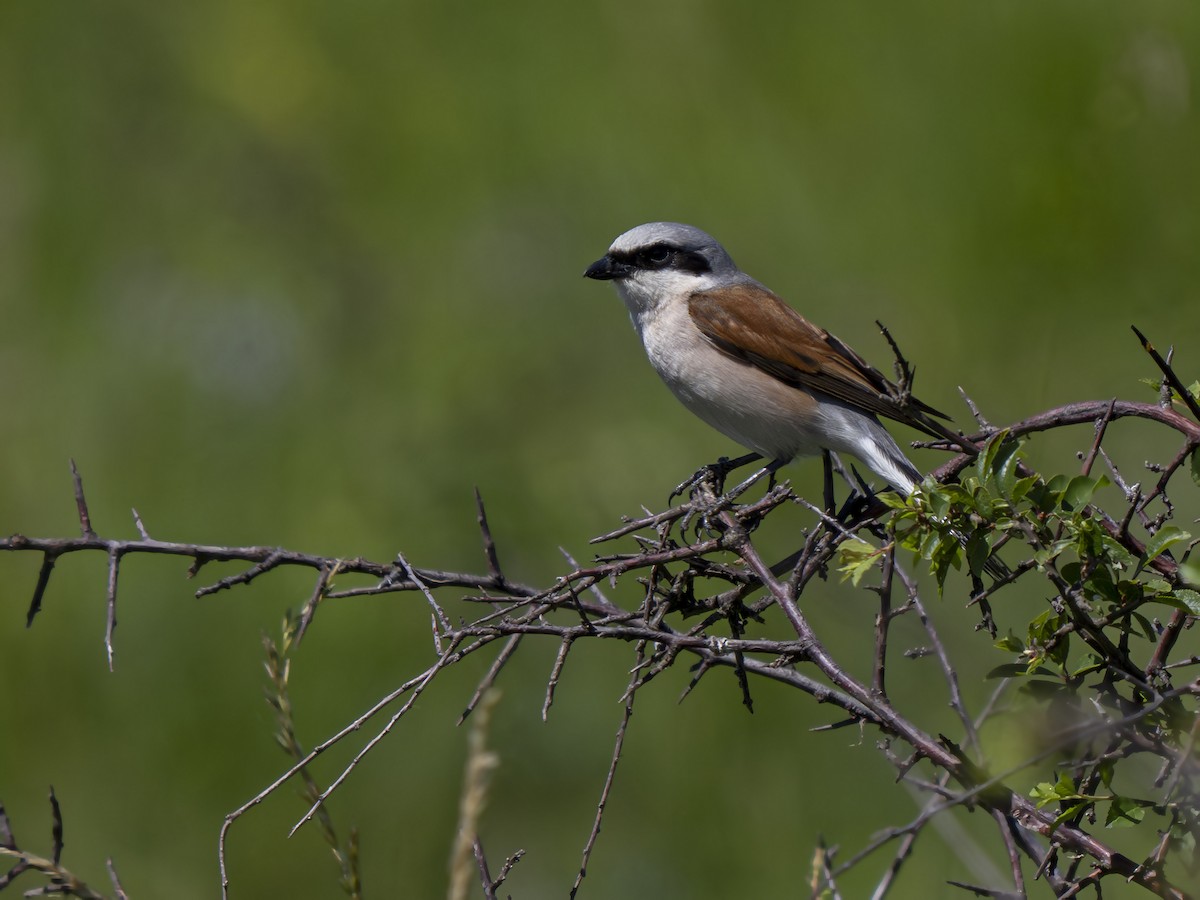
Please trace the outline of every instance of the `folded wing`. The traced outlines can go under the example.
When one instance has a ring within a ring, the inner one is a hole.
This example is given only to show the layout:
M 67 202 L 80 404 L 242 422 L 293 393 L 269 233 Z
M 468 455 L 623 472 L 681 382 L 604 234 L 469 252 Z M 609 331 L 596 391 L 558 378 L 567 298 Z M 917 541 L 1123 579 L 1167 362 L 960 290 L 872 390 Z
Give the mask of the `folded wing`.
M 944 414 L 912 397 L 902 402 L 900 389 L 833 335 L 809 322 L 774 294 L 757 284 L 745 284 L 692 294 L 689 299 L 689 315 L 703 335 L 725 354 L 751 365 L 792 387 L 818 392 L 855 407 L 910 425 L 934 437 L 960 438 L 932 417 L 949 418 Z

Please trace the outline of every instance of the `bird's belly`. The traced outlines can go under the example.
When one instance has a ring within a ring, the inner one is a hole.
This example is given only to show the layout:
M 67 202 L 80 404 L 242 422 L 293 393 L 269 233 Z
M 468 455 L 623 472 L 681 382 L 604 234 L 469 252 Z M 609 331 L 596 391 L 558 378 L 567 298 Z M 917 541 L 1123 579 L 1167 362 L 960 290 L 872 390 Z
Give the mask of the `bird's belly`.
M 789 386 L 751 366 L 731 358 L 707 345 L 701 348 L 666 348 L 657 354 L 647 341 L 648 355 L 659 375 L 678 399 L 694 414 L 731 439 L 771 460 L 817 454 L 822 447 L 836 447 L 841 442 L 830 432 L 839 430 L 836 423 L 829 422 L 826 413 L 808 393 Z
M 681 382 L 666 381 L 672 391 L 688 409 L 708 424 L 738 443 L 770 459 L 786 459 L 817 454 L 824 442 L 819 428 L 814 428 L 809 416 L 803 414 L 795 397 L 779 398 L 770 387 L 737 380 L 721 382 L 715 378 L 701 381 Z M 812 400 L 794 389 L 787 388 L 808 406 Z

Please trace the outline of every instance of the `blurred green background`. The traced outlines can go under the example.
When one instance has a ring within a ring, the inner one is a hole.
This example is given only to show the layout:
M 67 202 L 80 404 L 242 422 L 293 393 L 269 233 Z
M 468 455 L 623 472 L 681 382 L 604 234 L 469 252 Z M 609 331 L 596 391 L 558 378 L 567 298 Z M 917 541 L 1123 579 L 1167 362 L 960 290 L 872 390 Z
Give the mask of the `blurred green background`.
M 647 366 L 617 297 L 579 275 L 619 232 L 646 220 L 677 219 L 709 229 L 747 270 L 884 367 L 890 357 L 872 322 L 882 318 L 917 366 L 920 396 L 964 419 L 958 384 L 999 424 L 1075 399 L 1153 398 L 1137 379 L 1156 374 L 1127 329 L 1133 321 L 1158 343 L 1179 342 L 1181 372 L 1197 375 L 1200 265 L 1200 14 L 1190 2 L 1038 2 L 865 4 L 569 3 L 202 2 L 189 5 L 42 1 L 0 5 L 0 463 L 0 534 L 69 535 L 76 530 L 67 459 L 78 461 L 100 533 L 133 537 L 132 506 L 155 537 L 388 559 L 401 550 L 415 565 L 482 570 L 471 487 L 482 489 L 507 573 L 543 585 L 565 566 L 558 546 L 587 561 L 587 539 L 643 505 L 661 506 L 671 485 L 734 447 L 680 409 Z M 39 559 L 0 557 L 0 796 L 24 845 L 49 849 L 48 784 L 64 803 L 68 864 L 103 890 L 109 854 L 133 897 L 214 897 L 219 822 L 285 768 L 262 691 L 260 638 L 312 590 L 308 574 L 280 573 L 202 601 L 185 574 L 183 561 L 132 557 L 123 566 L 115 673 L 103 661 L 104 559 L 62 560 L 33 629 L 23 629 Z M 851 853 L 880 828 L 909 821 L 917 810 L 868 734 L 806 732 L 835 716 L 793 692 L 758 684 L 756 715 L 746 715 L 729 673 L 713 672 L 681 707 L 682 666 L 642 693 L 583 897 L 802 896 L 817 835 Z M 482 833 L 495 867 L 518 846 L 528 851 L 506 887 L 517 898 L 564 896 L 574 877 L 607 765 L 632 649 L 577 646 L 547 725 L 538 715 L 555 648 L 529 642 L 506 672 L 492 740 L 502 760 Z M 442 896 L 467 734 L 453 723 L 491 659 L 481 654 L 437 684 L 330 803 L 337 823 L 361 828 L 367 896 Z M 315 744 L 431 661 L 428 612 L 420 598 L 397 596 L 325 604 L 294 663 L 293 688 L 302 740 Z M 303 804 L 286 788 L 232 830 L 233 897 L 338 897 L 334 866 L 313 830 L 285 839 Z M 819 583 L 805 606 L 836 652 L 863 664 L 874 610 L 870 594 Z M 931 597 L 974 699 L 998 657 L 955 595 Z M 982 880 L 927 833 L 895 896 L 957 896 L 944 879 Z M 902 702 L 923 702 L 926 727 L 951 727 L 934 663 L 896 658 L 892 682 Z M 1112 440 L 1134 469 L 1166 448 L 1148 428 L 1116 426 Z M 1031 445 L 1038 465 L 1070 471 L 1091 430 Z M 784 549 L 809 520 L 799 509 L 779 517 L 762 540 Z M 951 844 L 994 843 L 990 823 L 967 818 Z M 843 884 L 860 897 L 887 861 L 882 855 Z M 799 491 L 818 494 L 819 465 L 790 470 Z M 348 744 L 318 770 L 331 778 L 354 752 Z M 904 622 L 896 646 L 925 641 Z

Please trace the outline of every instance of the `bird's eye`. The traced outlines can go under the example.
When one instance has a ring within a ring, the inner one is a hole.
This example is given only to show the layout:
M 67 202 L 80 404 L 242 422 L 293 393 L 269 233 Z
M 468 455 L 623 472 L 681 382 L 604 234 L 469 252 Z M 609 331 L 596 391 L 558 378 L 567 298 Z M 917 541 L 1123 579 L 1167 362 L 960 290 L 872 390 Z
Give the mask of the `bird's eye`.
M 664 267 L 670 263 L 673 257 L 673 253 L 670 247 L 660 245 L 656 245 L 643 251 L 641 255 L 643 265 L 652 268 L 660 268 Z

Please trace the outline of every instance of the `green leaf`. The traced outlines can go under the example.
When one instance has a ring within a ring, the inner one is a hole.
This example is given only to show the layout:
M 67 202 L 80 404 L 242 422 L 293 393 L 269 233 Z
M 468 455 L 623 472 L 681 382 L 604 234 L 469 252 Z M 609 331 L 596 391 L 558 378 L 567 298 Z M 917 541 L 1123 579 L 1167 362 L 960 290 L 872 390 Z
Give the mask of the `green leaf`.
M 1187 584 L 1194 587 L 1200 588 L 1200 564 L 1190 558 L 1179 564 L 1179 577 Z
M 922 558 L 930 561 L 946 537 L 937 529 L 927 529 L 919 533 L 919 553 Z
M 882 551 L 878 548 L 866 541 L 856 537 L 841 544 L 838 550 L 838 557 L 841 564 L 838 569 L 843 575 L 843 580 L 848 579 L 857 587 L 865 575 L 874 568 L 879 556 Z
M 970 572 L 978 577 L 984 573 L 984 567 L 990 554 L 990 549 L 985 535 L 980 532 L 975 532 L 969 537 L 965 546 L 966 559 Z
M 1153 643 L 1156 639 L 1155 630 L 1151 622 L 1145 616 L 1138 612 L 1134 612 L 1131 617 L 1138 625 L 1141 630 L 1142 636 L 1149 642 Z
M 1037 500 L 1039 507 L 1048 513 L 1060 505 L 1063 493 L 1070 483 L 1070 478 L 1064 474 L 1060 474 L 1053 477 L 1044 487 Z
M 1089 654 L 1085 663 L 1070 674 L 1072 678 L 1077 679 L 1097 672 L 1106 670 L 1108 666 L 1107 662 L 1093 654 Z
M 1025 664 L 1015 663 L 1005 663 L 993 668 L 985 675 L 985 679 L 992 680 L 996 679 L 1022 677 L 1026 676 L 1028 672 L 1028 668 Z
M 991 437 L 987 442 L 983 452 L 976 457 L 976 471 L 980 481 L 985 481 L 995 472 L 995 462 L 1006 442 L 1009 434 L 1007 430 L 1002 430 Z
M 1052 681 L 1030 678 L 1021 684 L 1021 692 L 1037 700 L 1054 700 L 1074 693 L 1073 689 L 1059 681 Z M 1052 672 L 1040 666 L 1035 667 L 1031 666 L 1028 674 L 1035 675 L 1054 676 Z
M 1036 552 L 1032 557 L 1039 567 L 1043 567 L 1048 562 L 1058 557 L 1060 554 L 1074 546 L 1074 539 L 1060 539 L 1047 547 Z
M 1030 621 L 1028 628 L 1028 638 L 1031 643 L 1045 643 L 1063 623 L 1065 617 L 1051 609 L 1047 609 Z
M 1030 797 L 1036 801 L 1036 804 L 1039 808 L 1047 804 L 1055 801 L 1059 799 L 1055 790 L 1055 786 L 1048 782 L 1039 782 L 1030 792 Z
M 1194 615 L 1200 615 L 1200 592 L 1188 589 L 1179 588 L 1172 592 L 1157 595 L 1151 598 L 1155 602 L 1161 603 L 1176 608 Z
M 994 646 L 1002 650 L 1019 653 L 1024 651 L 1025 647 L 1024 643 L 1015 635 L 1010 631 L 1008 635 L 999 639 L 994 642 Z
M 1182 601 L 1193 615 L 1200 615 L 1200 592 L 1191 589 L 1179 588 L 1173 592 L 1176 598 Z
M 1094 802 L 1090 800 L 1085 800 L 1069 807 L 1059 814 L 1054 821 L 1055 827 L 1072 818 L 1086 809 Z
M 1135 575 L 1140 573 L 1145 566 L 1174 544 L 1190 540 L 1190 534 L 1174 526 L 1164 526 L 1158 530 L 1148 542 L 1138 566 Z
M 995 476 L 997 486 L 1003 496 L 1014 499 L 1013 492 L 1018 480 L 1018 471 L 1022 456 L 1019 450 L 1019 442 L 1011 441 L 1009 445 L 1011 449 L 999 459 Z
M 1040 782 L 1030 793 L 1031 798 L 1035 799 L 1039 808 L 1053 801 L 1071 800 L 1080 798 L 1073 780 L 1064 773 L 1059 778 L 1053 785 L 1047 782 Z
M 1123 571 L 1133 569 L 1136 558 L 1125 548 L 1109 535 L 1103 534 L 1102 539 L 1106 557 L 1111 561 L 1112 565 Z
M 1200 486 L 1200 446 L 1191 453 L 1190 472 L 1192 479 L 1197 486 Z
M 1148 801 L 1139 800 L 1117 796 L 1112 799 L 1105 821 L 1105 827 L 1113 828 L 1118 827 L 1132 827 L 1142 822 L 1145 816 L 1146 808 L 1153 804 Z
M 1065 489 L 1062 500 L 1064 508 L 1071 510 L 1081 509 L 1088 504 L 1097 489 L 1108 481 L 1102 477 L 1095 479 L 1088 476 L 1080 475 L 1071 479 Z
M 894 491 L 888 491 L 876 495 L 876 499 L 888 507 L 895 510 L 906 510 L 910 508 L 910 497 L 902 496 Z
M 935 518 L 944 518 L 950 508 L 950 501 L 947 495 L 947 486 L 943 486 L 944 487 L 929 493 L 926 498 L 928 510 Z
M 1018 503 L 1026 497 L 1034 487 L 1038 485 L 1039 480 L 1038 476 L 1034 475 L 1019 479 L 1014 484 L 1008 493 L 1009 496 L 1014 503 Z
M 1084 585 L 1086 590 L 1106 601 L 1112 603 L 1119 603 L 1121 598 L 1116 585 L 1113 581 L 1111 573 L 1107 567 L 1100 566 L 1094 569 Z

